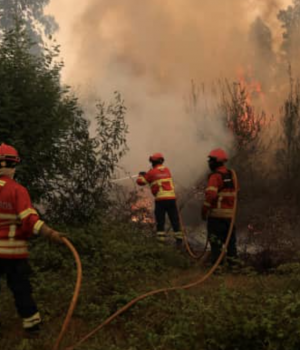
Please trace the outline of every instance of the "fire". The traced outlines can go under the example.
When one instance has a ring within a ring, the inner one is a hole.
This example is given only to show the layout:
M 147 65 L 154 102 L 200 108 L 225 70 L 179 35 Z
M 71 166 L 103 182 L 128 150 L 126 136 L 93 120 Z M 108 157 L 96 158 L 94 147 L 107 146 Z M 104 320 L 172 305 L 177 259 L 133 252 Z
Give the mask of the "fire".
M 153 199 L 148 197 L 141 197 L 140 199 L 139 197 L 135 203 L 131 205 L 131 213 L 132 211 L 131 220 L 134 222 L 138 222 L 146 224 L 150 224 L 154 223 L 154 220 L 152 212 L 153 212 Z
M 233 86 L 228 86 L 229 99 L 225 101 L 225 103 L 227 110 L 228 122 L 228 126 L 235 135 L 238 142 L 238 146 L 242 148 L 251 142 L 256 139 L 262 127 L 266 125 L 266 116 L 264 112 L 257 113 L 254 108 L 254 104 L 256 105 L 263 106 L 265 98 L 260 82 L 253 77 L 251 66 L 246 69 L 239 68 L 237 72 L 238 82 L 233 84 Z
M 253 70 L 251 66 L 248 66 L 246 70 L 241 67 L 238 68 L 237 73 L 239 83 L 242 89 L 246 91 L 246 103 L 249 105 L 253 104 L 252 103 L 252 99 L 254 99 L 258 100 L 262 103 L 264 103 L 265 98 L 265 94 L 263 93 L 261 83 L 257 80 L 254 77 Z

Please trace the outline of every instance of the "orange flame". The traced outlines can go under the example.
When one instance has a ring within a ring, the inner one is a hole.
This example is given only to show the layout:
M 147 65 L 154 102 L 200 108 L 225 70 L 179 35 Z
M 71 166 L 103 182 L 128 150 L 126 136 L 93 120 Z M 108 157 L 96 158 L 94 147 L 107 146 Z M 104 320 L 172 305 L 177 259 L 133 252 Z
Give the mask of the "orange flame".
M 138 222 L 146 224 L 150 224 L 154 223 L 154 220 L 152 214 L 153 206 L 153 202 L 152 198 L 146 197 L 142 197 L 144 198 L 139 198 L 135 203 L 131 205 L 131 212 L 132 210 L 131 220 L 134 222 Z

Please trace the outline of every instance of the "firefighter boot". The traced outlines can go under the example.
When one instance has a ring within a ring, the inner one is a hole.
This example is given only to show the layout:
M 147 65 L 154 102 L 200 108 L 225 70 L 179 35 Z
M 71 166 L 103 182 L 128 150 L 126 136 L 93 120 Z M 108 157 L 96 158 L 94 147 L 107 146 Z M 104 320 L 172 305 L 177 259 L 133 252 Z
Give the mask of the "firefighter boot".
M 25 331 L 25 335 L 29 337 L 33 337 L 38 335 L 39 331 L 40 331 L 41 319 L 39 312 L 36 313 L 30 317 L 26 318 L 23 319 L 23 330 Z
M 157 241 L 161 244 L 165 244 L 166 242 L 166 233 L 163 231 L 157 231 L 156 233 L 156 237 Z

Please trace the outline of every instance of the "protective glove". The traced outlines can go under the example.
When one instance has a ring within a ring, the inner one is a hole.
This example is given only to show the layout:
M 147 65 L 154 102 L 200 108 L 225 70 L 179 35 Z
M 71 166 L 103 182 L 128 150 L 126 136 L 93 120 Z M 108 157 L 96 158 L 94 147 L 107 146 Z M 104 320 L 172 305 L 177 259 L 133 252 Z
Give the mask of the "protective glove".
M 48 239 L 52 242 L 57 243 L 63 243 L 62 237 L 65 237 L 65 234 L 59 232 L 51 228 L 44 223 L 41 228 L 40 230 L 40 234 Z
M 146 172 L 144 171 L 142 171 L 140 172 L 139 173 L 140 176 L 145 176 L 146 174 Z
M 62 238 L 67 236 L 63 233 L 59 232 L 55 230 L 52 230 L 52 232 L 49 238 L 51 242 L 55 243 L 59 243 L 62 244 L 63 242 Z

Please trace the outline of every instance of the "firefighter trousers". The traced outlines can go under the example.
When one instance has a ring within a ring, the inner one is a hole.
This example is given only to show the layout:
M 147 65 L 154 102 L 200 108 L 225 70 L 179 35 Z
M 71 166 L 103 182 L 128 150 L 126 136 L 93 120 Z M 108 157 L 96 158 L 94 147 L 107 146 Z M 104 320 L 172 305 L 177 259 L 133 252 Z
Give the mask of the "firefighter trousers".
M 229 231 L 231 221 L 230 219 L 216 218 L 208 218 L 207 224 L 208 238 L 211 248 L 211 261 L 213 265 L 220 255 L 222 250 L 222 246 L 225 242 Z M 228 245 L 227 252 L 228 263 L 232 265 L 237 257 L 236 240 L 236 230 L 234 225 L 230 240 Z
M 0 278 L 6 276 L 7 285 L 11 291 L 14 297 L 15 305 L 19 315 L 24 319 L 28 318 L 32 316 L 38 312 L 37 307 L 32 297 L 32 290 L 30 282 L 29 277 L 31 270 L 27 259 L 4 259 L 0 258 Z
M 181 231 L 180 222 L 177 208 L 176 201 L 175 199 L 171 199 L 169 200 L 164 200 L 156 201 L 155 204 L 155 215 L 157 230 L 157 232 L 164 232 L 165 228 L 165 220 L 166 214 L 168 215 L 172 228 L 175 233 Z

